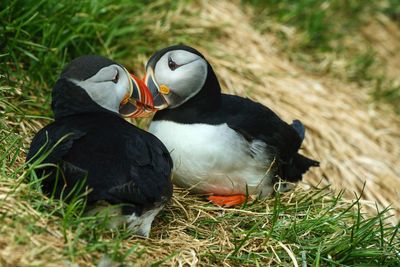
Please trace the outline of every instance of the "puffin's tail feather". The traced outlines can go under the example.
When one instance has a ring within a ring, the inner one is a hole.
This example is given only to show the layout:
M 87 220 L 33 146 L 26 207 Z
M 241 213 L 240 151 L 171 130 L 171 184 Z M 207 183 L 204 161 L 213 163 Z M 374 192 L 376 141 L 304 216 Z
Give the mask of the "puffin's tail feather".
M 285 164 L 282 169 L 283 173 L 283 179 L 284 179 L 291 182 L 296 182 L 301 180 L 302 179 L 302 175 L 311 167 L 317 167 L 319 166 L 319 162 L 306 157 L 298 153 L 293 157 L 293 158 L 292 162 L 288 164 Z
M 305 135 L 305 129 L 304 125 L 300 122 L 302 121 L 297 120 L 293 120 L 292 125 L 291 123 L 292 129 L 293 127 L 298 134 L 302 141 L 303 139 L 304 141 Z

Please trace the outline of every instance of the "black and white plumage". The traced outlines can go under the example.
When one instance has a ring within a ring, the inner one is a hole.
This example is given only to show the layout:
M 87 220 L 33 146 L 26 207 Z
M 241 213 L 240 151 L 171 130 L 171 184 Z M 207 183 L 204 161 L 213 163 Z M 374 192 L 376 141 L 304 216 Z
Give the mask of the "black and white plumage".
M 174 162 L 174 183 L 197 192 L 221 195 L 246 194 L 247 190 L 251 194 L 266 196 L 271 193 L 278 176 L 287 181 L 294 182 L 301 180 L 303 174 L 312 166 L 318 166 L 318 162 L 305 157 L 298 153 L 305 134 L 304 125 L 297 119 L 290 125 L 283 121 L 270 109 L 249 99 L 233 95 L 222 94 L 218 80 L 211 66 L 197 50 L 183 45 L 177 45 L 157 51 L 150 59 L 147 65 L 145 81 L 155 100 L 155 105 L 162 110 L 157 112 L 148 130 L 158 137 L 168 147 Z
M 45 193 L 68 201 L 68 194 L 83 181 L 83 188 L 91 190 L 87 196 L 88 206 L 94 207 L 99 203 L 106 203 L 120 206 L 119 211 L 123 214 L 117 221 L 125 221 L 139 235 L 148 236 L 153 219 L 172 196 L 172 184 L 170 179 L 172 167 L 172 161 L 168 152 L 163 144 L 154 136 L 126 122 L 118 113 L 122 102 L 131 95 L 133 91 L 138 90 L 136 82 L 122 66 L 108 59 L 98 56 L 84 56 L 74 60 L 66 67 L 53 89 L 52 96 L 52 108 L 56 120 L 39 131 L 34 138 L 27 156 L 27 161 L 33 161 L 49 152 L 42 163 L 51 163 L 59 166 L 62 174 L 57 174 L 56 168 L 48 166 L 38 170 L 40 176 L 50 175 L 42 181 L 42 188 Z

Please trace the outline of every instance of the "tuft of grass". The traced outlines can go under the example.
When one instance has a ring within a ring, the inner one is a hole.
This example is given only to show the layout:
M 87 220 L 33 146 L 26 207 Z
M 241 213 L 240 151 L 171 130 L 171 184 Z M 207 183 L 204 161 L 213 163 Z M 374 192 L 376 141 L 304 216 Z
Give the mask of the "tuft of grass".
M 385 58 L 379 57 L 370 43 L 361 34 L 362 30 L 379 16 L 386 15 L 398 23 L 399 19 L 400 2 L 396 0 L 374 1 L 367 1 L 353 0 L 349 1 L 337 0 L 303 0 L 297 1 L 285 0 L 281 1 L 277 0 L 248 0 L 244 2 L 255 7 L 254 24 L 261 32 L 272 32 L 280 39 L 279 45 L 284 52 L 289 54 L 291 59 L 305 69 L 313 73 L 318 73 L 322 75 L 331 74 L 331 76 L 357 83 L 363 87 L 372 88 L 371 95 L 374 101 L 384 101 L 391 104 L 399 114 L 398 103 L 399 87 L 392 84 L 398 84 L 397 77 L 388 77 L 385 68 Z M 340 71 L 331 67 L 336 61 L 345 62 L 345 66 Z M 283 27 L 274 28 L 273 20 L 295 30 L 295 34 Z M 390 80 L 382 84 L 381 80 Z
M 281 23 L 287 24 L 296 28 L 304 34 L 298 48 L 302 50 L 317 50 L 324 51 L 337 49 L 337 41 L 357 30 L 362 22 L 361 15 L 378 6 L 377 3 L 354 0 L 349 1 L 335 0 L 302 0 L 298 1 L 284 0 L 268 0 L 264 1 L 256 0 L 248 0 L 247 2 L 259 8 L 255 22 L 261 30 L 268 30 L 268 24 L 265 20 L 266 17 L 272 17 Z
M 383 4 L 383 9 L 384 13 L 388 15 L 391 19 L 395 21 L 400 25 L 400 4 L 398 0 L 388 0 L 384 6 Z
M 388 102 L 391 103 L 397 113 L 400 114 L 400 83 L 398 82 L 392 81 L 390 80 L 388 81 L 381 77 L 375 80 L 375 85 L 374 89 L 372 93 L 373 97 L 378 100 L 383 100 Z

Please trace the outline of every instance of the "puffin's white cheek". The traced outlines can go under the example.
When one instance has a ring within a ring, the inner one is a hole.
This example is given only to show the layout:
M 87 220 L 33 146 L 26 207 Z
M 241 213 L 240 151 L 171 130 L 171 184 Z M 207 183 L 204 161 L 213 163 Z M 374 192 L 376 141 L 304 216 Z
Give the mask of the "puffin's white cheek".
M 172 90 L 176 89 L 175 90 L 179 95 L 188 97 L 196 94 L 200 91 L 203 86 L 206 79 L 207 74 L 206 69 L 201 66 L 196 64 L 196 65 L 180 70 L 180 72 L 176 74 L 178 77 L 172 86 Z
M 115 91 L 116 99 L 120 99 L 122 100 L 124 98 L 125 94 L 126 91 L 124 87 L 121 86 L 117 86 L 115 89 Z
M 122 100 L 126 95 L 130 93 L 128 81 L 125 79 L 124 79 L 117 84 L 115 89 L 116 93 L 116 98 Z

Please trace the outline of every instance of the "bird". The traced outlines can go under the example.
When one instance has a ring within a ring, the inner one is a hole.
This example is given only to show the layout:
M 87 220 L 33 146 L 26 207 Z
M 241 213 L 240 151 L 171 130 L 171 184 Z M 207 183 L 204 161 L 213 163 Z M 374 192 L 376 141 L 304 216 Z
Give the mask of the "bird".
M 61 73 L 52 90 L 52 101 L 51 105 L 55 120 L 37 132 L 32 141 L 26 159 L 29 164 L 40 161 L 36 171 L 39 177 L 45 177 L 42 181 L 42 190 L 46 195 L 69 202 L 73 196 L 80 193 L 79 189 L 87 190 L 86 198 L 89 215 L 113 206 L 112 212 L 118 215 L 109 225 L 113 228 L 125 223 L 137 235 L 148 237 L 155 217 L 172 197 L 173 186 L 171 180 L 172 160 L 167 149 L 158 138 L 126 121 L 122 115 L 133 116 L 145 112 L 141 108 L 152 105 L 150 96 L 147 102 L 142 102 L 146 95 L 151 96 L 143 81 L 132 75 L 121 65 L 107 58 L 96 55 L 85 55 L 72 60 Z
M 302 179 L 302 175 L 311 167 L 319 166 L 319 162 L 301 155 L 299 151 L 305 136 L 305 127 L 299 120 L 295 120 L 289 125 L 269 108 L 248 98 L 222 93 L 218 79 L 212 67 L 202 54 L 194 48 L 184 45 L 174 45 L 155 52 L 147 62 L 144 80 L 152 95 L 156 112 L 148 130 L 160 139 L 169 150 L 174 163 L 173 178 L 174 183 L 195 193 L 207 194 L 210 201 L 217 205 L 229 207 L 244 203 L 249 195 L 263 198 L 275 193 L 274 186 L 281 180 L 294 183 Z M 287 191 L 290 187 L 283 183 L 279 191 Z

